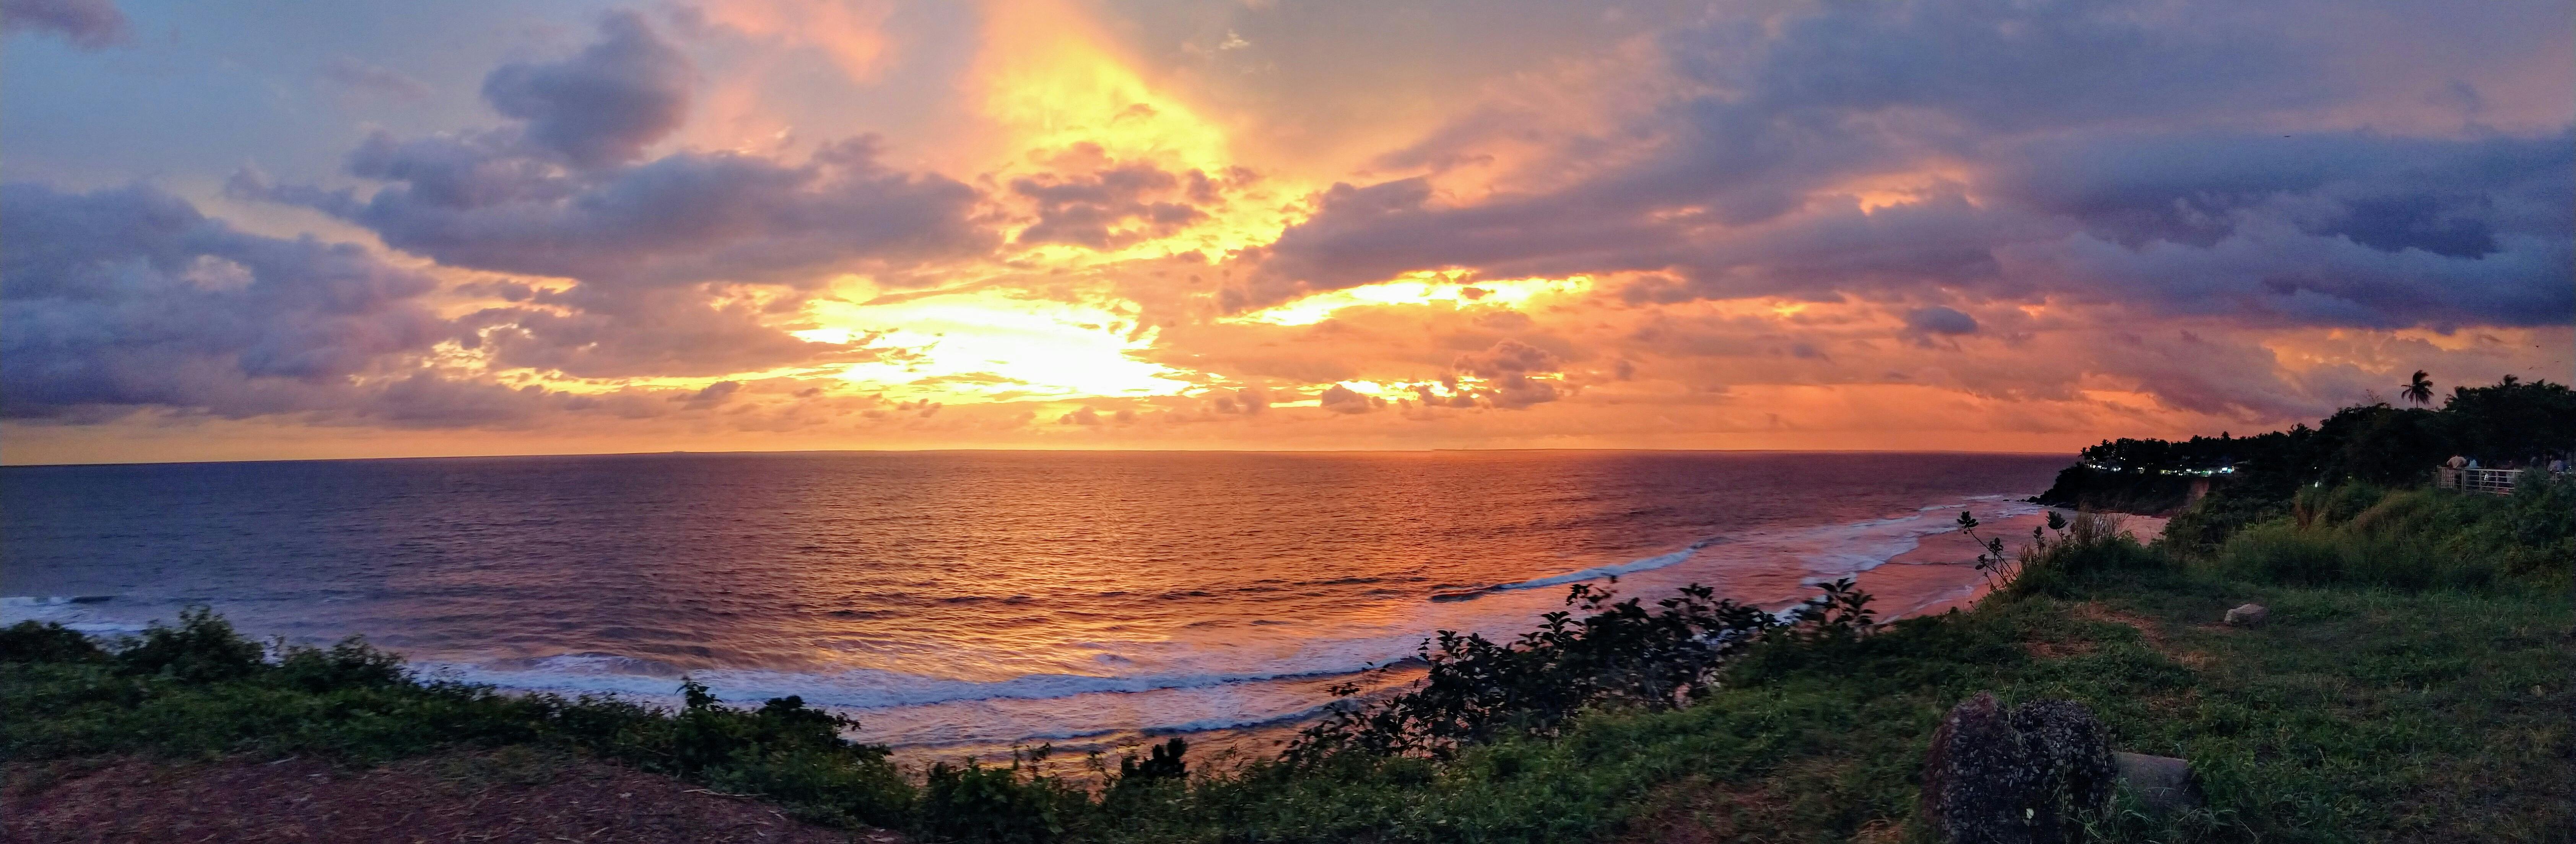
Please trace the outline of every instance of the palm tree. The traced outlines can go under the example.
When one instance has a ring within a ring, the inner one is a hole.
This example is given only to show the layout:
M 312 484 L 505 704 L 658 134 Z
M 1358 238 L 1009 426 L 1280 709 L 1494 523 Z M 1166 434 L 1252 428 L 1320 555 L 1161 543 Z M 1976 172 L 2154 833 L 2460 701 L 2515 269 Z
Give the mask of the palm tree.
M 2428 404 L 2433 397 L 2433 386 L 2426 371 L 2418 370 L 2413 375 L 2410 381 L 2401 391 L 2401 397 L 2420 406 Z

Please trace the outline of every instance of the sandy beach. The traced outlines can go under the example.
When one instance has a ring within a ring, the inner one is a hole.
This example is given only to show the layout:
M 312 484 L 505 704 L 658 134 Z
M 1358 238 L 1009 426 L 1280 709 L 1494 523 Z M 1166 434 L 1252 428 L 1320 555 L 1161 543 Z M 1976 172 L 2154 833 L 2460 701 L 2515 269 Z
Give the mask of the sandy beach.
M 1934 613 L 1970 606 L 1992 587 L 1975 569 L 1975 560 L 1981 549 L 1966 533 L 1955 530 L 1922 538 L 1918 547 L 1856 576 L 1860 588 L 1872 595 L 1882 620 Z M 1976 531 L 1985 538 L 2003 538 L 2008 554 L 2015 554 L 2030 543 L 2032 529 L 2044 526 L 2046 511 L 1984 521 Z M 2161 535 L 2167 518 L 2112 514 L 2122 532 L 2130 533 L 2141 542 L 2151 542 Z M 2058 510 L 2059 514 L 2072 518 L 2074 511 Z

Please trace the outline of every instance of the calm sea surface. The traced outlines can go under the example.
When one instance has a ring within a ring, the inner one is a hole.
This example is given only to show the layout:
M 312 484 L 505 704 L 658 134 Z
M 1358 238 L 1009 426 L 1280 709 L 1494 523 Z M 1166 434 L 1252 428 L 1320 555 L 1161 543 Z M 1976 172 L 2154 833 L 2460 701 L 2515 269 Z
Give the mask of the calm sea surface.
M 684 673 L 732 701 L 792 694 L 860 716 L 864 740 L 971 753 L 1020 741 L 1103 745 L 1145 734 L 1281 723 L 1313 713 L 1334 681 L 1407 655 L 1435 628 L 1514 633 L 1559 602 L 1563 584 L 1617 573 L 1631 595 L 1699 581 L 1746 600 L 1787 602 L 1813 583 L 1879 566 L 1969 507 L 1985 516 L 2041 489 L 2064 456 L 1631 452 L 1232 453 L 968 452 L 648 455 L 5 468 L 0 482 L 0 621 L 49 618 L 96 631 L 133 630 L 191 604 L 208 604 L 251 634 L 320 643 L 358 632 L 435 672 L 522 689 L 604 691 L 666 701 Z

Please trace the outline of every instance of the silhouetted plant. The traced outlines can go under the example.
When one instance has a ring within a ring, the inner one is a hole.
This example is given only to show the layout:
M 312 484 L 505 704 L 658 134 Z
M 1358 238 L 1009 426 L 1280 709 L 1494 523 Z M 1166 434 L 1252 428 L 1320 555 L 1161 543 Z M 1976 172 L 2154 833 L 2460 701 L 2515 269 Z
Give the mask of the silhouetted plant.
M 351 636 L 326 649 L 286 644 L 281 636 L 272 647 L 278 655 L 277 668 L 279 679 L 307 691 L 322 692 L 334 689 L 365 687 L 383 687 L 403 683 L 410 676 L 402 655 L 368 646 L 362 637 Z
M 2523 382 L 2510 375 L 2487 387 L 2455 387 L 2438 409 L 2430 408 L 2433 388 L 2425 372 L 2417 372 L 2400 393 L 2401 400 L 2427 406 L 2403 408 L 2376 401 L 2343 408 L 2314 424 L 2240 438 L 2227 434 L 2183 440 L 2111 439 L 2087 448 L 2036 501 L 2053 505 L 2142 512 L 2181 511 L 2167 533 L 2187 556 L 2205 557 L 2235 531 L 2282 514 L 2297 489 L 2355 482 L 2386 486 L 2413 486 L 2430 482 L 2433 468 L 2455 455 L 2480 460 L 2491 466 L 2543 465 L 2576 452 L 2576 390 L 2547 381 Z M 2191 504 L 2192 489 L 2205 482 L 2208 495 Z
M 2018 574 L 2018 560 L 2006 554 L 2001 538 L 1983 538 L 1975 530 L 1983 524 L 1971 512 L 1963 510 L 1957 520 L 1958 529 L 1978 544 L 1980 551 L 1975 561 L 1975 567 L 1991 591 L 2000 591 L 2011 583 Z
M 120 668 L 131 673 L 161 675 L 184 682 L 205 683 L 233 679 L 248 675 L 262 667 L 265 650 L 259 643 L 240 636 L 229 623 L 204 606 L 182 609 L 178 627 L 151 624 L 136 643 L 119 651 L 114 657 Z
M 27 620 L 0 629 L 0 662 L 50 663 L 90 662 L 106 659 L 109 653 L 98 646 L 89 636 L 56 623 L 43 623 Z
M 1823 594 L 1779 615 L 1728 599 L 1716 599 L 1711 588 L 1693 583 L 1648 611 L 1636 597 L 1617 601 L 1615 591 L 1582 583 L 1571 586 L 1564 603 L 1575 610 L 1546 613 L 1540 627 L 1508 643 L 1443 629 L 1420 649 L 1418 658 L 1429 670 L 1410 690 L 1376 703 L 1343 709 L 1301 732 L 1282 757 L 1293 765 L 1313 764 L 1345 751 L 1380 756 L 1447 757 L 1463 746 L 1507 735 L 1552 736 L 1565 721 L 1589 705 L 1615 703 L 1653 709 L 1676 707 L 1706 693 L 1726 659 L 1767 638 L 1783 636 L 1809 640 L 1854 640 L 1876 627 L 1868 597 L 1847 578 L 1825 586 Z M 1358 692 L 1355 682 L 1332 690 L 1345 697 Z
M 2401 390 L 2400 396 L 2407 401 L 2418 406 L 2428 405 L 2434 396 L 2433 385 L 2428 376 L 2428 372 L 2424 370 L 2416 370 L 2408 382 Z
M 1182 779 L 1186 777 L 1186 766 L 1183 758 L 1188 746 L 1186 740 L 1174 736 L 1166 743 L 1148 748 L 1150 757 L 1140 763 L 1132 754 L 1121 758 L 1119 782 L 1124 783 L 1158 779 Z
M 936 836 L 971 841 L 1028 844 L 1056 840 L 1092 803 L 1088 792 L 1039 772 L 1039 764 L 1050 754 L 1051 748 L 1044 746 L 1031 750 L 1015 750 L 1008 766 L 986 766 L 971 760 L 961 767 L 939 762 L 928 769 L 922 791 L 921 827 Z

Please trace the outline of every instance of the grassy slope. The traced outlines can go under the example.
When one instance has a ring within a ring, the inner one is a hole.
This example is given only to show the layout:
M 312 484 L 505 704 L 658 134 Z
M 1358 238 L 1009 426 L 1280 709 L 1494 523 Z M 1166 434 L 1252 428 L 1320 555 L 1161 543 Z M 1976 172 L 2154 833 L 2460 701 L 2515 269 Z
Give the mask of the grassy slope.
M 1418 787 L 1371 776 L 1237 816 L 1267 830 L 1301 826 L 1317 840 L 1375 835 L 1394 840 L 1532 840 L 1563 839 L 1845 841 L 1911 837 L 1915 771 L 1932 728 L 1949 705 L 1977 690 L 1993 690 L 2008 701 L 2055 696 L 2085 702 L 2107 721 L 2120 749 L 2189 758 L 2206 778 L 2212 810 L 2165 825 L 2126 815 L 2099 830 L 2109 840 L 2454 841 L 2564 840 L 2576 781 L 2568 761 L 2574 614 L 2566 598 L 2270 588 L 2165 575 L 2120 575 L 2077 585 L 2066 597 L 2033 596 L 1993 602 L 1975 612 L 1912 623 L 1848 652 L 1794 655 L 1745 668 L 1745 683 L 1686 711 L 1594 717 L 1557 743 L 1509 743 L 1472 753 Z M 2228 607 L 2250 599 L 2274 607 L 2274 624 L 2254 631 L 2207 626 Z
M 1346 759 L 1302 772 L 1264 764 L 1188 783 L 1138 782 L 1095 800 L 1061 784 L 994 769 L 948 774 L 924 787 L 890 784 L 868 754 L 813 745 L 804 722 L 721 712 L 695 728 L 624 710 L 534 709 L 453 689 L 427 695 L 379 685 L 314 694 L 277 679 L 199 686 L 167 676 L 136 680 L 95 663 L 66 666 L 0 664 L 0 742 L 17 758 L 124 752 L 280 754 L 330 752 L 362 763 L 439 750 L 453 734 L 483 745 L 535 742 L 569 746 L 734 790 L 767 793 L 812 819 L 896 824 L 928 836 L 976 840 L 1261 841 L 1899 840 L 1913 837 L 1914 776 L 1933 724 L 1951 703 L 1985 689 L 2011 702 L 2038 697 L 2074 698 L 2103 716 L 2121 749 L 2190 758 L 2209 790 L 2209 811 L 2162 823 L 2129 813 L 2102 822 L 2102 838 L 2129 841 L 2569 841 L 2575 820 L 2576 614 L 2560 571 L 2471 589 L 2277 585 L 2244 560 L 2215 559 L 2182 566 L 2163 554 L 2114 543 L 2066 559 L 1971 612 L 1903 622 L 1858 643 L 1760 649 L 1730 669 L 1727 685 L 1699 705 L 1671 712 L 1594 712 L 1555 741 L 1515 740 L 1474 748 L 1452 761 Z M 2272 608 L 2271 625 L 2251 630 L 2214 626 L 2227 607 L 2250 600 Z M 689 736 L 753 735 L 739 746 Z
M 1754 731 L 1759 738 L 1729 749 L 1783 754 L 1777 762 L 1713 760 L 1696 781 L 1665 789 L 1628 832 L 1630 838 L 1692 840 L 1697 830 L 1771 840 L 1838 841 L 1904 825 L 1912 813 L 1914 767 L 1943 708 L 1974 690 L 1991 689 L 2008 701 L 2059 696 L 2087 704 L 2107 722 L 2121 750 L 2190 758 L 2209 792 L 2211 810 L 2166 826 L 2129 814 L 2099 830 L 2110 840 L 2431 841 L 2566 841 L 2576 797 L 2568 713 L 2576 706 L 2576 613 L 2564 595 L 2506 596 L 2265 587 L 2168 575 L 2122 575 L 2079 584 L 2062 597 L 2035 596 L 1990 603 L 1979 611 L 1885 638 L 1916 640 L 1884 657 L 1911 664 L 1868 670 L 1805 666 L 1764 686 L 1728 692 L 1712 706 L 1638 720 L 1628 728 L 1644 735 L 1704 736 Z M 2249 631 L 2209 625 L 2228 607 L 2247 600 L 2272 608 L 2272 624 Z

